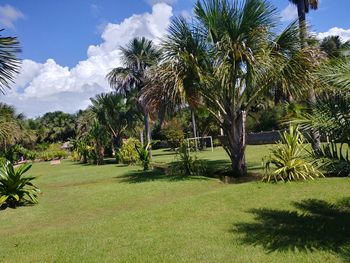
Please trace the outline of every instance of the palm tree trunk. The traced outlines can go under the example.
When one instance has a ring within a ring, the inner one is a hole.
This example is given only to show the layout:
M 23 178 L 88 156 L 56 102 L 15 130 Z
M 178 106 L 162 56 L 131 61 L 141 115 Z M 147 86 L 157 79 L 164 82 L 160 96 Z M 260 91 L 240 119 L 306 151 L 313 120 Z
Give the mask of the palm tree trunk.
M 193 137 L 196 138 L 197 136 L 196 124 L 195 113 L 193 109 L 191 109 L 191 115 L 192 123 L 193 133 Z
M 298 15 L 300 32 L 301 45 L 303 48 L 305 44 L 306 30 L 306 15 L 305 0 L 299 0 L 297 4 Z
M 193 109 L 191 109 L 191 117 L 193 132 L 193 136 L 195 139 L 195 149 L 197 152 L 198 148 L 198 143 L 196 138 L 197 136 L 196 124 L 195 113 Z
M 147 144 L 151 145 L 151 130 L 149 122 L 149 115 L 147 111 L 145 111 L 144 116 L 144 123 L 146 136 Z M 151 147 L 150 145 L 149 150 L 150 158 L 152 158 L 152 152 Z
M 301 48 L 304 48 L 306 44 L 305 40 L 306 38 L 306 14 L 305 1 L 307 0 L 299 0 L 297 5 L 299 22 L 300 34 Z M 321 149 L 321 147 L 320 132 L 317 130 L 312 130 L 311 132 L 311 136 L 312 142 L 311 142 L 313 150 L 318 153 Z M 309 99 L 308 101 L 309 103 L 309 107 L 311 107 L 315 102 L 316 104 L 316 98 L 315 93 L 313 88 L 311 88 L 308 95 Z
M 232 173 L 232 177 L 241 177 L 247 175 L 247 169 L 245 159 L 246 138 L 245 134 L 246 116 L 246 111 L 241 111 L 238 116 L 231 121 L 229 125 L 224 125 L 224 132 L 227 137 L 225 148 L 229 156 L 231 161 Z

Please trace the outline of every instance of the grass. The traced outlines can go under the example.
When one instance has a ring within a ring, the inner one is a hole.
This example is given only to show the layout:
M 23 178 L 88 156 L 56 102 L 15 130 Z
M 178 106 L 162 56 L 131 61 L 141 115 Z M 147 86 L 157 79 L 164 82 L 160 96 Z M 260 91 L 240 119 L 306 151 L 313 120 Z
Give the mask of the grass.
M 0 211 L 0 262 L 7 262 L 345 262 L 350 260 L 350 183 L 348 178 L 330 178 L 307 182 L 272 184 L 257 182 L 230 185 L 224 184 L 216 179 L 200 177 L 167 177 L 156 172 L 142 173 L 141 168 L 110 164 L 99 166 L 80 165 L 65 161 L 60 165 L 51 167 L 49 163 L 35 164 L 29 173 L 41 176 L 36 183 L 43 191 L 38 205 Z M 262 157 L 267 153 L 268 146 L 249 146 L 247 157 L 250 171 L 259 169 Z M 200 158 L 209 160 L 213 164 L 227 165 L 227 157 L 222 149 L 216 149 L 213 153 L 209 151 L 199 154 Z M 153 151 L 156 161 L 171 162 L 174 158 L 168 151 Z

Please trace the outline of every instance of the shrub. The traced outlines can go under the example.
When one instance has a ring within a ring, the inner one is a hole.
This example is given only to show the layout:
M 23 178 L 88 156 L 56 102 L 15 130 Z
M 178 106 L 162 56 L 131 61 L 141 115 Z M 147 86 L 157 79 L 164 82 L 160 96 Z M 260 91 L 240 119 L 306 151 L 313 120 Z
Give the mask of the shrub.
M 268 182 L 272 181 L 280 181 L 278 180 L 286 181 L 305 180 L 323 176 L 323 175 L 319 170 L 316 162 L 309 161 L 307 154 L 305 139 L 301 132 L 295 126 L 290 126 L 289 132 L 286 131 L 281 134 L 281 142 L 278 143 L 272 151 L 270 155 L 265 162 L 265 175 L 263 179 Z
M 206 170 L 202 162 L 198 160 L 196 155 L 191 155 L 190 149 L 186 143 L 183 143 L 179 148 L 179 150 L 177 154 L 176 160 L 172 165 L 172 173 L 174 174 L 178 174 L 187 176 L 196 175 L 204 175 Z
M 20 204 L 28 202 L 33 203 L 37 203 L 38 201 L 37 197 L 40 192 L 40 190 L 30 182 L 37 178 L 35 177 L 25 177 L 22 175 L 31 168 L 31 164 L 25 164 L 15 168 L 10 161 L 6 161 L 5 163 L 1 164 L 0 169 L 0 206 L 5 204 L 11 207 L 14 207 Z
M 163 134 L 166 138 L 168 142 L 170 147 L 173 149 L 180 147 L 180 146 L 183 142 L 185 137 L 184 135 L 183 128 L 181 123 L 178 119 L 174 118 L 174 119 L 167 123 L 163 129 Z
M 139 156 L 135 146 L 140 147 L 141 145 L 140 141 L 134 138 L 129 138 L 129 139 L 123 142 L 122 146 L 118 151 L 116 154 L 116 157 L 117 161 L 122 163 L 125 164 L 133 165 L 136 164 L 139 159 Z
M 146 144 L 148 145 L 142 147 L 140 146 L 135 145 L 136 151 L 137 151 L 139 160 L 141 163 L 144 171 L 146 171 L 150 169 L 150 163 L 151 159 L 149 151 L 149 144 Z

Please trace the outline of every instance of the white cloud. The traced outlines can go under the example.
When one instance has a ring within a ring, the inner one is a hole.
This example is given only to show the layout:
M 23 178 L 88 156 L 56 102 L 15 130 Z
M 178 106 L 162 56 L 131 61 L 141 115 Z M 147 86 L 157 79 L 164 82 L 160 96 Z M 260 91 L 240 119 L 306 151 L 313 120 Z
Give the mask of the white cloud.
M 349 41 L 350 39 L 350 29 L 346 29 L 335 27 L 333 27 L 326 32 L 318 33 L 317 36 L 320 39 L 322 39 L 329 36 L 340 36 L 343 41 Z
M 161 36 L 165 34 L 172 15 L 172 9 L 168 4 L 161 3 L 153 6 L 152 13 L 146 13 L 138 15 L 134 15 L 126 19 L 119 24 L 108 23 L 102 34 L 103 42 L 99 45 L 89 47 L 87 53 L 88 57 L 85 61 L 80 61 L 76 66 L 70 69 L 59 65 L 52 59 L 48 59 L 45 63 L 40 63 L 30 60 L 24 60 L 22 66 L 21 73 L 18 77 L 14 88 L 7 92 L 6 96 L 1 97 L 2 101 L 16 106 L 19 112 L 23 112 L 26 116 L 31 117 L 37 116 L 49 111 L 60 110 L 73 113 L 79 109 L 83 109 L 87 107 L 89 103 L 89 98 L 101 92 L 106 92 L 110 90 L 109 86 L 105 78 L 106 74 L 113 68 L 121 65 L 119 47 L 126 44 L 135 37 L 146 37 L 156 42 Z
M 154 6 L 156 4 L 160 3 L 164 3 L 169 5 L 173 5 L 178 2 L 176 1 L 178 0 L 146 0 L 146 1 L 149 5 Z
M 15 27 L 14 24 L 17 20 L 25 18 L 22 12 L 15 8 L 9 5 L 5 5 L 1 6 L 0 4 L 0 25 L 4 27 L 10 28 L 14 28 Z
M 294 20 L 298 17 L 297 10 L 296 6 L 290 3 L 282 10 L 281 15 L 281 21 L 284 22 L 289 22 Z

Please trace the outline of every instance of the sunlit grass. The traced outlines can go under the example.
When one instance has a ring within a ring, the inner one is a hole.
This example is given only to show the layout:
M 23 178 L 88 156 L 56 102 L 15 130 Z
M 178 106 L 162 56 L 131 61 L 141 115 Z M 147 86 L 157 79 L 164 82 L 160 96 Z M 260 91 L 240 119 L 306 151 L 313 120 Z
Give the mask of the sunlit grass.
M 167 177 L 157 173 L 142 174 L 141 167 L 133 167 L 111 164 L 101 166 L 83 165 L 65 161 L 60 165 L 52 166 L 48 163 L 35 164 L 29 173 L 41 176 L 36 183 L 44 192 L 39 198 L 39 204 L 34 206 L 0 211 L 0 262 L 340 262 L 349 260 L 347 252 L 350 246 L 349 234 L 348 217 L 347 206 L 329 211 L 324 207 L 315 207 L 313 212 L 318 211 L 317 220 L 300 217 L 292 211 L 298 211 L 293 202 L 303 203 L 306 199 L 324 200 L 332 204 L 339 200 L 350 196 L 350 181 L 345 178 L 322 179 L 310 182 L 271 184 L 256 182 L 228 185 L 216 179 L 201 177 Z M 262 157 L 267 153 L 268 146 L 249 146 L 247 152 L 249 171 L 260 169 Z M 198 158 L 229 164 L 227 156 L 222 149 L 218 148 L 213 151 L 200 152 Z M 158 150 L 153 152 L 156 161 L 170 162 L 175 156 L 166 151 Z M 267 221 L 268 217 L 260 218 L 266 214 L 266 210 L 271 211 L 273 220 Z M 307 242 L 307 246 L 296 242 L 298 236 L 301 240 Z M 305 227 L 300 227 L 295 219 L 305 223 Z M 312 235 L 317 229 L 317 235 Z M 254 240 L 248 237 L 253 235 Z

